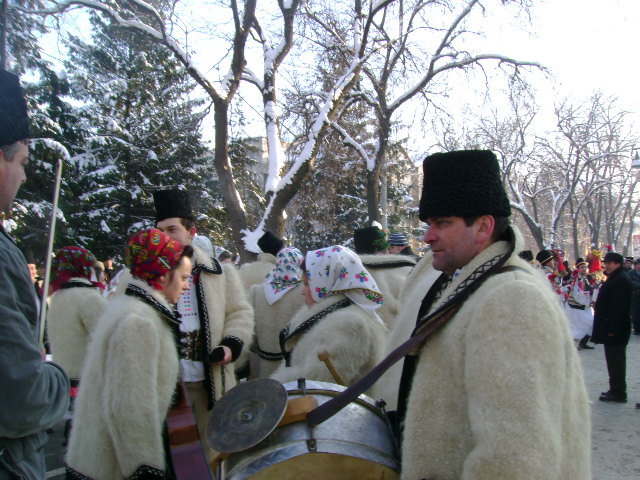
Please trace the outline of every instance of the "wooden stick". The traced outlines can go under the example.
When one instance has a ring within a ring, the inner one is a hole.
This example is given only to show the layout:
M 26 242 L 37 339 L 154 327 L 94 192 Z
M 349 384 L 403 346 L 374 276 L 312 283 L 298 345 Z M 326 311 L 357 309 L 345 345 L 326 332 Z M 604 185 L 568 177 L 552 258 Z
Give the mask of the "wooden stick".
M 317 355 L 319 360 L 325 363 L 326 366 L 335 380 L 337 384 L 345 386 L 347 385 L 335 368 L 332 363 L 328 351 L 324 350 L 324 351 L 318 353 Z

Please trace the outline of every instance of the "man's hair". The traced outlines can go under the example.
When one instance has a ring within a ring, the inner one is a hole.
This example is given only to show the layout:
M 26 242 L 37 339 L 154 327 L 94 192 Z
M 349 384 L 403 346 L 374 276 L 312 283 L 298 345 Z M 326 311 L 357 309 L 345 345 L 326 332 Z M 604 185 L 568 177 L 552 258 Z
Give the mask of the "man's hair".
M 494 230 L 491 237 L 492 242 L 494 242 L 505 239 L 505 235 L 509 226 L 509 221 L 510 217 L 500 216 L 498 217 L 494 216 L 495 223 Z M 472 217 L 463 217 L 466 226 L 471 226 L 482 216 L 474 216 Z
M 24 139 L 25 140 L 20 140 L 15 142 L 11 144 L 5 145 L 0 146 L 0 149 L 3 153 L 7 161 L 12 161 L 19 148 L 20 144 L 28 145 L 28 140 Z
M 179 219 L 181 224 L 185 227 L 186 230 L 190 230 L 191 228 L 195 227 L 195 221 L 190 219 L 180 217 Z

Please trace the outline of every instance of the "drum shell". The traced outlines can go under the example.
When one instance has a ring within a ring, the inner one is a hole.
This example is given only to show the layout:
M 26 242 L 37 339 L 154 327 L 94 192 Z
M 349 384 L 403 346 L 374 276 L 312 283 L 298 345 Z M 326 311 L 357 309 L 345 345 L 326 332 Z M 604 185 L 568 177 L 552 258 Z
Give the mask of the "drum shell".
M 363 395 L 321 424 L 310 430 L 305 422 L 294 423 L 277 428 L 264 440 L 250 449 L 233 454 L 225 460 L 225 480 L 253 479 L 328 479 L 392 479 L 399 478 L 397 472 L 399 468 L 392 435 L 383 414 L 369 397 Z M 306 381 L 306 393 L 315 397 L 320 405 L 345 390 L 342 386 L 324 382 Z M 285 384 L 290 399 L 302 396 L 296 381 Z M 316 445 L 307 443 L 312 436 Z M 310 452 L 310 447 L 315 447 L 315 451 Z

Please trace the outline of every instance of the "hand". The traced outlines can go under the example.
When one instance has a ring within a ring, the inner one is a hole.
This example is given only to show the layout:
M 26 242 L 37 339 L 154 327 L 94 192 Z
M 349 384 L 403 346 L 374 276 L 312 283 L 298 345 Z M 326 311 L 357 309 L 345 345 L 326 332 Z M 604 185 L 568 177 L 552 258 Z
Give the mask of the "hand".
M 223 348 L 225 354 L 223 359 L 220 361 L 213 363 L 211 363 L 212 366 L 221 365 L 227 364 L 227 363 L 231 362 L 232 358 L 232 353 L 229 347 L 225 346 L 221 346 L 221 348 Z

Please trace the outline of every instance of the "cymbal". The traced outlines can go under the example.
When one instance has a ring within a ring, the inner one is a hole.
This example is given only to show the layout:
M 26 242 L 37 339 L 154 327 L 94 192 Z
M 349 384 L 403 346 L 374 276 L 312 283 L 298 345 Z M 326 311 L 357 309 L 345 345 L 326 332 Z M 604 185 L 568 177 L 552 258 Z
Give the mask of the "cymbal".
M 276 427 L 283 417 L 287 407 L 288 396 L 285 387 L 278 381 L 266 378 L 261 378 L 238 384 L 221 398 L 214 407 L 210 415 L 206 434 L 207 440 L 211 448 L 221 453 L 233 453 L 248 449 L 265 439 Z

